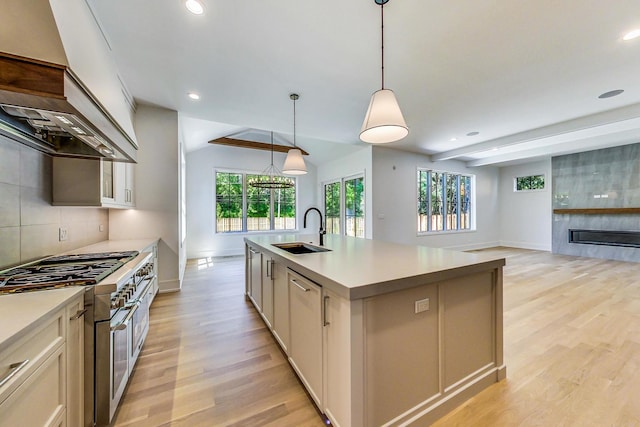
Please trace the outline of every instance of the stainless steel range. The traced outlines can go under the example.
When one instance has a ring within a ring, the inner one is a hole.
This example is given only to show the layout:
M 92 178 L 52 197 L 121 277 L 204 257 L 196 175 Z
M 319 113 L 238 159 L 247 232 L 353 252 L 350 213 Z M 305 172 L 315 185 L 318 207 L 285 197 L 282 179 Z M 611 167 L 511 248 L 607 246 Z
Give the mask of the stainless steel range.
M 156 270 L 153 253 L 123 252 L 98 253 L 66 255 L 49 258 L 0 272 L 0 294 L 34 291 L 70 286 L 85 286 L 85 427 L 109 425 L 114 415 L 148 332 L 149 320 L 149 306 L 155 292 Z

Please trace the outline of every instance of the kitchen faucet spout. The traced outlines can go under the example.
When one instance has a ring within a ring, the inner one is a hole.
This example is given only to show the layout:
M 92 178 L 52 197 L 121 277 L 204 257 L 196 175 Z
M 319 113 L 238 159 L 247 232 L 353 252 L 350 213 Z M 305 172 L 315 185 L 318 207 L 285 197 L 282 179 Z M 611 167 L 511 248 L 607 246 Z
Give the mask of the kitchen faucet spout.
M 324 227 L 323 219 L 321 211 L 317 208 L 315 207 L 311 207 L 306 210 L 304 214 L 303 223 L 303 228 L 306 228 L 307 216 L 307 215 L 310 211 L 314 211 L 318 212 L 320 219 L 319 240 L 319 246 L 323 246 L 324 243 L 323 238 L 324 234 L 326 234 L 326 231 Z

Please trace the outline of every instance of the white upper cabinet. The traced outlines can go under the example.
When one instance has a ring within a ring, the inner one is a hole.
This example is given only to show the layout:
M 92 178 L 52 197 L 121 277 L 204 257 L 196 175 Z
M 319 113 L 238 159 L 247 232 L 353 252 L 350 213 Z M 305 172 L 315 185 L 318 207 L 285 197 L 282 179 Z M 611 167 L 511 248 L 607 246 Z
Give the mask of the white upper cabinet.
M 93 159 L 82 159 L 53 157 L 53 195 L 52 204 L 56 206 L 92 206 L 114 208 L 135 208 L 134 195 L 134 164 Z

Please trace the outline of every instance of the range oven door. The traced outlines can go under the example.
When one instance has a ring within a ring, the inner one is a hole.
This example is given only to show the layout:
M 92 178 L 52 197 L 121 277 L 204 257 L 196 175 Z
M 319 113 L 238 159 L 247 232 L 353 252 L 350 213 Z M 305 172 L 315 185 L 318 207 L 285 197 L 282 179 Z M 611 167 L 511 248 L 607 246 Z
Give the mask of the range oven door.
M 140 307 L 136 304 L 129 308 L 119 310 L 110 321 L 96 322 L 96 426 L 103 426 L 109 425 L 115 413 L 126 387 L 129 377 L 129 358 L 132 329 L 132 319 Z
M 142 348 L 149 329 L 149 313 L 150 305 L 153 295 L 153 284 L 154 279 L 150 280 L 144 280 L 138 285 L 144 288 L 137 301 L 138 307 L 132 318 L 131 334 L 130 338 L 129 373 L 131 375 L 135 364 Z

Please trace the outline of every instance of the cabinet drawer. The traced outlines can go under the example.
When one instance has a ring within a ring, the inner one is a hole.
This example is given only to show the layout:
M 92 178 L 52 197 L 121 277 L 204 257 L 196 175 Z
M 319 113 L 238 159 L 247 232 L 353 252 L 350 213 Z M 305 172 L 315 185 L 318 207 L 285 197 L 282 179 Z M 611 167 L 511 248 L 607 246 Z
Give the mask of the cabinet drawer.
M 0 403 L 0 426 L 44 426 L 51 427 L 65 425 L 64 370 L 64 360 L 63 347 L 59 346 L 35 371 L 32 375 L 27 378 L 7 399 Z
M 0 403 L 4 402 L 13 391 L 22 383 L 50 356 L 63 346 L 64 341 L 63 316 L 64 310 L 61 310 L 44 323 L 39 325 L 0 354 L 0 383 L 5 379 L 4 384 L 0 388 Z

